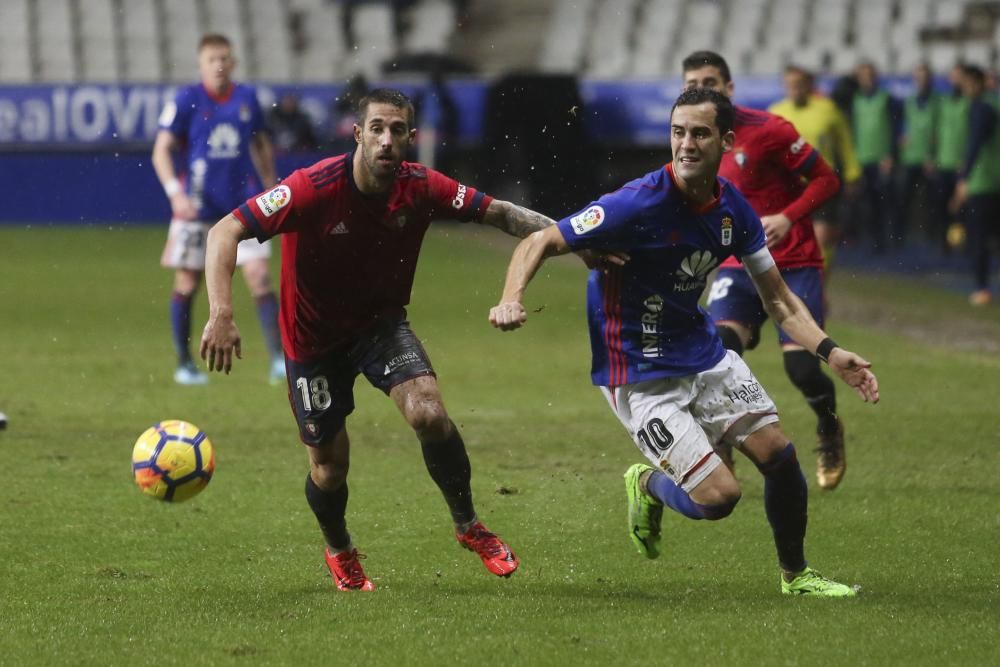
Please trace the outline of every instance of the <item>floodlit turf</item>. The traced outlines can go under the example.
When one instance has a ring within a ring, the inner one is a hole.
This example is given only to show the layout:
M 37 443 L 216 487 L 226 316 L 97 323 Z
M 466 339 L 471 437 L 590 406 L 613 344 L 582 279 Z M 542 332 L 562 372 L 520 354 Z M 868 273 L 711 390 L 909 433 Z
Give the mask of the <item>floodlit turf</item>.
M 745 460 L 737 461 L 745 496 L 733 516 L 715 525 L 665 516 L 664 557 L 651 563 L 634 552 L 626 533 L 622 473 L 639 455 L 589 380 L 582 268 L 572 257 L 545 266 L 529 293 L 530 320 L 525 330 L 501 335 L 486 324 L 512 243 L 492 228 L 475 236 L 449 226 L 430 232 L 415 287 L 411 319 L 436 365 L 451 416 L 462 426 L 473 463 L 477 506 L 484 521 L 511 543 L 523 565 L 509 581 L 495 578 L 453 540 L 444 504 L 423 468 L 417 444 L 389 402 L 361 381 L 350 426 L 353 439 L 349 524 L 378 590 L 371 595 L 336 592 L 323 566 L 320 535 L 303 496 L 306 462 L 283 389 L 268 386 L 258 325 L 243 284 L 236 284 L 238 318 L 246 357 L 229 377 L 215 376 L 208 387 L 175 387 L 167 315 L 171 276 L 157 265 L 164 229 L 0 229 L 0 406 L 11 422 L 0 438 L 0 664 L 514 664 L 975 665 L 1000 662 L 995 640 L 1000 600 L 997 571 L 1000 357 L 961 353 L 833 321 L 834 337 L 875 361 L 885 400 L 874 408 L 840 391 L 848 438 L 848 471 L 841 490 L 820 494 L 814 485 L 812 418 L 784 377 L 771 333 L 748 359 L 780 407 L 811 484 L 809 562 L 823 573 L 863 588 L 853 601 L 782 598 L 757 475 Z M 218 468 L 208 490 L 186 504 L 168 505 L 144 497 L 130 480 L 129 456 L 134 439 L 154 421 L 182 418 L 203 427 L 216 445 Z M 903 285 L 883 307 L 918 312 L 927 304 L 962 304 L 963 297 Z M 207 306 L 202 292 L 194 329 L 199 336 Z M 854 283 L 845 276 L 835 298 L 849 299 Z

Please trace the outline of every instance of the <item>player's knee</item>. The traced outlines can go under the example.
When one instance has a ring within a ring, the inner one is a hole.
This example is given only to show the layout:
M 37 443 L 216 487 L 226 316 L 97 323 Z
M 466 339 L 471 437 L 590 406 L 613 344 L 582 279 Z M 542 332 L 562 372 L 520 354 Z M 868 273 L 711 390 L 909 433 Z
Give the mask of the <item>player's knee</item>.
M 702 512 L 704 519 L 713 521 L 723 519 L 729 516 L 733 511 L 741 498 L 741 494 L 737 491 L 736 495 L 727 497 L 724 501 L 711 505 L 699 504 L 699 507 Z
M 720 466 L 701 484 L 691 493 L 692 499 L 698 506 L 705 520 L 720 520 L 730 515 L 741 498 L 741 490 L 737 481 L 724 466 Z
M 174 287 L 175 291 L 185 296 L 189 296 L 197 290 L 200 284 L 201 275 L 200 272 L 182 269 L 175 272 Z
M 244 265 L 243 269 L 245 280 L 252 295 L 256 297 L 263 296 L 273 291 L 267 264 L 264 260 L 254 260 Z
M 331 493 L 341 487 L 346 481 L 349 468 L 349 463 L 345 461 L 335 461 L 337 462 L 317 463 L 313 463 L 311 467 L 311 475 L 314 483 L 323 491 L 327 493 Z
M 406 413 L 406 419 L 421 441 L 434 442 L 446 440 L 450 435 L 452 430 L 451 422 L 443 405 L 438 400 L 418 400 L 409 406 Z
M 717 328 L 720 337 L 725 348 L 733 351 L 742 356 L 744 349 L 744 344 L 739 334 L 732 328 L 721 323 Z

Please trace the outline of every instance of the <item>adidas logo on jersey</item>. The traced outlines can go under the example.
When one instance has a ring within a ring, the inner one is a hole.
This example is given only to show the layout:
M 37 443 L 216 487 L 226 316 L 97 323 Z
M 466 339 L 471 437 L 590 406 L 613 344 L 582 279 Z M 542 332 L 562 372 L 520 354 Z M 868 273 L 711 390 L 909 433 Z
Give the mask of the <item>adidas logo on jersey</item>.
M 333 235 L 347 234 L 350 232 L 343 221 L 340 221 L 328 234 Z

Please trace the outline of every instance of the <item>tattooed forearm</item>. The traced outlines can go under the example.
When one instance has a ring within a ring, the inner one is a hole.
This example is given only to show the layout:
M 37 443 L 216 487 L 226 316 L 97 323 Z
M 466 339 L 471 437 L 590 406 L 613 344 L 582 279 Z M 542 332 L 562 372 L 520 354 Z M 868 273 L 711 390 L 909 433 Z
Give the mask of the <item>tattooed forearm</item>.
M 524 238 L 535 232 L 555 224 L 554 220 L 534 211 L 506 201 L 494 200 L 487 209 L 483 218 L 483 223 L 492 225 L 509 234 L 520 238 Z

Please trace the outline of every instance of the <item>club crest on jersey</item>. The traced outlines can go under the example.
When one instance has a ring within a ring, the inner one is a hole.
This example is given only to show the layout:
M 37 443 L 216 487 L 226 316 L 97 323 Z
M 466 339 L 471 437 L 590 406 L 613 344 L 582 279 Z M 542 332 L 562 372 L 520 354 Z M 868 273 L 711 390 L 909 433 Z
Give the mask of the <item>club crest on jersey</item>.
M 599 205 L 593 205 L 577 215 L 570 218 L 570 223 L 576 235 L 581 235 L 599 226 L 604 220 L 606 216 L 603 208 Z
M 244 104 L 240 106 L 239 113 L 239 118 L 241 122 L 249 122 L 250 118 L 250 108 Z
M 291 192 L 289 187 L 284 185 L 280 185 L 257 197 L 256 202 L 262 213 L 267 217 L 271 217 L 280 209 L 287 205 L 291 200 Z
M 745 165 L 747 160 L 746 155 L 742 148 L 734 148 L 734 160 L 739 168 L 742 169 Z
M 732 219 L 728 216 L 724 216 L 721 221 L 721 242 L 723 246 L 729 246 L 732 242 L 732 234 L 733 226 Z

